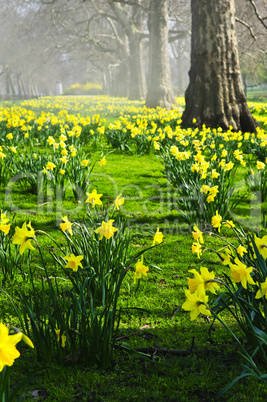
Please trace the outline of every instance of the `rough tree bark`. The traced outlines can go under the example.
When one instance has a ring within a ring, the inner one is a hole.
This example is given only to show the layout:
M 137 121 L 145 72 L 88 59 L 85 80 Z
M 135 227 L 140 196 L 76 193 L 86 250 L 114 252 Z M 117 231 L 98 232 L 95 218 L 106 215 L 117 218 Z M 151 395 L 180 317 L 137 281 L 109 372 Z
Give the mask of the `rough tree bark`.
M 169 60 L 168 43 L 168 15 L 167 0 L 150 0 L 150 6 L 148 18 L 149 40 L 149 63 L 148 86 L 148 90 L 146 100 L 146 106 L 150 108 L 155 108 L 158 106 L 170 110 L 176 102 L 174 96 L 171 83 L 170 64 Z
M 242 85 L 235 26 L 235 13 L 234 0 L 191 0 L 192 22 L 191 57 L 191 67 L 189 73 L 190 82 L 185 94 L 186 106 L 182 118 L 184 126 L 196 126 L 200 127 L 204 124 L 209 127 L 215 128 L 219 126 L 227 130 L 231 125 L 234 131 L 244 131 L 254 132 L 259 125 L 252 116 L 248 107 Z M 191 124 L 195 117 L 197 123 Z

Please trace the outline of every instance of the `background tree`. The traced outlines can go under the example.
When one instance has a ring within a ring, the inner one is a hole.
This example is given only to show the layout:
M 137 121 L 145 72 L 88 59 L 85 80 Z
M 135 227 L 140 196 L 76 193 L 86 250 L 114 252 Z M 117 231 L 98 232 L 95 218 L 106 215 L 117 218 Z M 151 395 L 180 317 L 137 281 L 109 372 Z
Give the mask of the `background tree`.
M 170 70 L 168 39 L 168 7 L 167 0 L 151 0 L 148 17 L 149 41 L 149 61 L 148 84 L 148 90 L 146 100 L 146 106 L 150 108 L 154 108 L 158 106 L 168 109 L 172 109 L 173 105 L 176 104 L 172 88 Z
M 267 51 L 266 47 L 267 37 L 267 0 L 257 0 L 256 2 L 252 0 L 236 0 L 236 11 L 237 31 L 238 47 L 241 71 L 245 94 L 247 96 L 247 90 L 265 83 L 267 83 Z M 266 17 L 261 17 L 261 15 L 266 15 Z
M 186 106 L 182 119 L 184 126 L 192 126 L 193 118 L 197 119 L 196 125 L 200 127 L 204 124 L 210 127 L 221 127 L 228 130 L 231 125 L 235 131 L 240 130 L 254 132 L 258 125 L 250 113 L 242 86 L 236 35 L 234 0 L 218 0 L 214 1 L 200 0 L 191 0 L 192 24 L 191 55 L 191 66 L 189 74 L 190 82 L 185 94 Z
M 129 7 L 126 2 L 123 7 L 123 2 L 117 2 L 114 0 L 107 0 L 115 16 L 115 19 L 111 17 L 110 18 L 120 24 L 121 27 L 127 36 L 128 41 L 128 45 L 126 52 L 128 56 L 129 82 L 129 99 L 134 100 L 141 100 L 145 99 L 146 91 L 146 83 L 144 65 L 143 39 L 146 35 L 144 33 L 144 14 L 146 10 L 143 0 L 142 5 L 140 0 L 133 1 Z

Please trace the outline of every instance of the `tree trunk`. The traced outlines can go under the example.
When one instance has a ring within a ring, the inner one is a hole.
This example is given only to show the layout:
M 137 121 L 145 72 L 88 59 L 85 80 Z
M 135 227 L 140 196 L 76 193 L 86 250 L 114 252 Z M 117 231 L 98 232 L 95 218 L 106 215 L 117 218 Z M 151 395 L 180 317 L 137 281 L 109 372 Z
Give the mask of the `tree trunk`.
M 143 25 L 143 16 L 142 11 L 139 5 L 139 0 L 133 5 L 132 14 L 127 13 L 123 7 L 119 4 L 114 2 L 114 0 L 107 0 L 117 19 L 120 25 L 127 37 L 128 43 L 124 42 L 128 49 L 124 52 L 127 56 L 129 65 L 129 100 L 141 100 L 145 99 L 146 90 L 145 75 L 143 63 L 143 47 L 142 43 Z
M 245 74 L 243 74 L 243 80 L 244 92 L 246 99 L 247 97 L 247 75 Z
M 168 49 L 168 15 L 167 0 L 150 0 L 150 7 L 148 19 L 149 39 L 149 66 L 148 87 L 148 91 L 146 99 L 146 106 L 150 108 L 155 108 L 158 106 L 170 110 L 176 102 L 173 93 L 171 80 L 169 54 Z
M 109 66 L 109 94 L 110 96 L 119 97 L 128 97 L 128 87 L 129 77 L 128 66 L 126 62 L 119 62 L 118 64 Z
M 129 100 L 144 100 L 146 95 L 146 85 L 144 68 L 143 61 L 144 57 L 143 52 L 143 44 L 140 35 L 141 34 L 133 29 L 128 33 L 129 45 L 129 64 L 130 70 L 129 93 Z M 141 30 L 142 21 L 141 18 L 138 22 L 137 28 Z
M 254 132 L 259 125 L 253 118 L 247 105 L 241 79 L 235 25 L 235 17 L 234 0 L 191 0 L 192 22 L 191 57 L 191 66 L 189 74 L 190 82 L 185 94 L 186 106 L 182 119 L 184 126 L 196 126 L 200 127 L 204 124 L 209 127 L 215 128 L 219 126 L 226 130 L 232 125 L 234 131 L 247 131 Z M 197 124 L 192 124 L 193 119 L 197 120 Z

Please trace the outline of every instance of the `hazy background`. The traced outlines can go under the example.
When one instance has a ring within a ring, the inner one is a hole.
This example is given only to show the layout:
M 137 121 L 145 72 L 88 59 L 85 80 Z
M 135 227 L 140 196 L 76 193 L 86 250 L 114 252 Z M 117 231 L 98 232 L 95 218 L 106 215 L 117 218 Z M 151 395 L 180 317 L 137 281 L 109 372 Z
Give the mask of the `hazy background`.
M 149 0 L 116 0 L 115 2 L 124 14 L 124 23 L 118 20 L 111 7 L 111 0 L 0 0 L 0 100 L 48 95 L 73 94 L 107 94 L 113 96 L 127 96 L 127 77 L 126 84 L 123 88 L 121 82 L 123 78 L 121 67 L 129 65 L 130 48 L 127 33 L 127 27 L 132 26 L 136 27 L 138 22 L 138 29 L 143 46 L 143 55 L 145 74 L 148 70 L 148 53 L 149 47 L 147 21 Z M 240 61 L 243 81 L 245 88 L 257 87 L 266 93 L 267 73 L 267 56 L 266 52 L 267 34 L 267 0 L 236 0 L 236 11 Z M 183 96 L 188 83 L 188 73 L 190 66 L 190 28 L 191 30 L 190 0 L 169 0 L 169 51 L 171 66 L 172 81 L 175 95 Z

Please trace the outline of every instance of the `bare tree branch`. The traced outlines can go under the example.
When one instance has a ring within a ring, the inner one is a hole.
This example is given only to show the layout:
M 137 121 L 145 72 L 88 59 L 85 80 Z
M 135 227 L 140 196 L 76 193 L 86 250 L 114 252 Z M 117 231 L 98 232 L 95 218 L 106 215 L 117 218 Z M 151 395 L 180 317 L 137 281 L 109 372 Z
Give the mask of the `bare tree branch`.
M 259 13 L 255 3 L 254 0 L 248 0 L 249 2 L 252 6 L 254 10 L 255 14 L 256 15 L 258 19 L 265 28 L 266 30 L 267 28 L 267 26 L 265 22 L 264 21 L 266 18 L 267 20 L 267 17 L 262 18 Z
M 251 35 L 254 40 L 258 40 L 257 39 L 250 25 L 247 24 L 247 23 L 240 19 L 236 17 L 235 20 L 243 25 L 247 28 L 249 29 Z
M 137 1 L 123 0 L 108 0 L 110 4 L 111 3 L 122 3 L 126 5 L 137 6 L 138 6 L 144 10 L 144 11 L 148 11 L 149 9 L 149 7 L 146 7 L 140 4 L 138 0 Z

